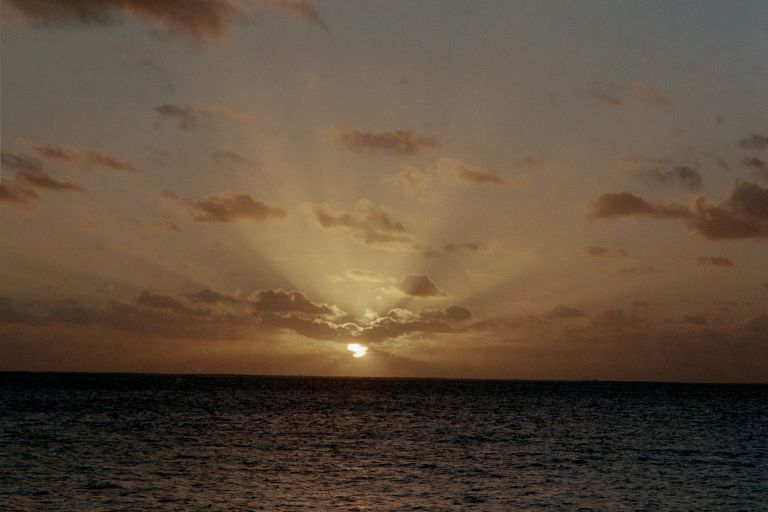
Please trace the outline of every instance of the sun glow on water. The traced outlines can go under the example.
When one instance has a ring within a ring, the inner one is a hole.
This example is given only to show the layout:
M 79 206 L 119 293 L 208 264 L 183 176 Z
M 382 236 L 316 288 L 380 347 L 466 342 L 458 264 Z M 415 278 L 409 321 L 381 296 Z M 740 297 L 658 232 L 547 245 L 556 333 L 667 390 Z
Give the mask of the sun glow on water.
M 347 345 L 347 350 L 353 352 L 353 357 L 360 358 L 366 355 L 368 348 L 367 346 L 362 345 L 358 343 L 351 343 Z

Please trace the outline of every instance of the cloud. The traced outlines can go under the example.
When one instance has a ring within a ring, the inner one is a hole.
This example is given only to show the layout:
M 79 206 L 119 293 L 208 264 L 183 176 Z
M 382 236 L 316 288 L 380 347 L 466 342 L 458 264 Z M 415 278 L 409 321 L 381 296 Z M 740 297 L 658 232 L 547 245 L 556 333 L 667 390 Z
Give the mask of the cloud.
M 622 258 L 629 257 L 629 253 L 622 249 L 612 249 L 599 246 L 592 246 L 587 248 L 587 255 L 594 257 L 617 258 Z
M 234 193 L 229 192 L 216 195 L 212 195 L 197 201 L 185 200 L 184 202 L 193 212 L 193 219 L 199 222 L 212 222 L 231 223 L 241 219 L 261 222 L 286 217 L 287 213 L 281 208 L 269 206 L 262 202 L 253 198 L 248 193 Z
M 68 22 L 78 22 L 84 24 L 107 24 L 116 23 L 116 14 L 127 14 L 147 24 L 154 29 L 183 33 L 196 39 L 203 40 L 221 37 L 232 22 L 243 15 L 229 0 L 165 0 L 161 1 L 145 0 L 6 0 L 12 6 L 26 18 L 32 21 L 50 24 Z
M 734 266 L 734 262 L 729 258 L 722 256 L 702 256 L 697 259 L 699 265 L 704 266 L 732 267 Z
M 701 175 L 697 170 L 687 166 L 680 166 L 670 169 L 663 170 L 661 169 L 652 169 L 635 174 L 640 176 L 650 183 L 667 186 L 678 186 L 690 190 L 699 190 L 703 185 L 703 179 Z
M 389 339 L 396 339 L 404 336 L 430 334 L 447 334 L 459 332 L 459 329 L 453 324 L 462 322 L 472 317 L 471 310 L 462 306 L 452 305 L 440 310 L 430 309 L 416 312 L 400 308 L 391 309 L 381 316 L 375 316 L 368 325 L 362 326 L 355 337 L 362 341 L 377 342 Z
M 266 10 L 292 17 L 303 19 L 321 28 L 327 32 L 331 32 L 328 27 L 321 18 L 316 6 L 315 0 L 251 0 L 252 3 Z
M 431 320 L 433 319 L 458 322 L 469 320 L 473 315 L 472 311 L 467 307 L 456 305 L 451 305 L 441 309 L 429 309 L 418 311 L 417 317 L 422 319 Z
M 316 220 L 321 227 L 327 230 L 347 231 L 353 239 L 366 246 L 394 250 L 414 250 L 418 248 L 418 244 L 411 238 L 403 222 L 397 219 L 393 213 L 384 208 L 366 200 L 362 200 L 357 203 L 353 213 L 337 212 L 324 205 L 315 205 L 311 207 Z
M 376 133 L 361 132 L 342 125 L 334 127 L 334 141 L 344 146 L 351 150 L 361 152 L 379 152 L 395 156 L 414 155 L 424 150 L 435 148 L 439 145 L 434 139 L 405 130 L 400 130 Z
M 191 311 L 183 302 L 171 296 L 153 293 L 146 291 L 142 291 L 134 302 L 138 305 L 152 309 L 160 309 L 169 310 L 178 313 L 187 313 Z
M 338 316 L 343 314 L 338 307 L 315 303 L 308 300 L 302 292 L 296 291 L 288 291 L 280 289 L 269 289 L 267 290 L 260 290 L 254 293 L 251 302 L 253 308 L 255 312 L 277 313 L 281 314 L 290 313 L 299 313 L 311 315 L 328 316 Z
M 768 136 L 763 135 L 759 134 L 752 134 L 739 140 L 738 144 L 741 148 L 749 150 L 764 150 L 768 148 Z
M 29 171 L 34 172 L 43 171 L 43 162 L 36 158 L 26 155 L 20 155 L 4 151 L 0 153 L 0 160 L 2 164 L 2 168 L 6 168 L 18 171 Z
M 434 177 L 428 173 L 420 171 L 416 169 L 409 168 L 401 171 L 387 179 L 400 186 L 406 195 L 423 202 L 431 202 L 435 200 L 434 187 Z
M 608 193 L 604 194 L 591 204 L 591 215 L 593 219 L 613 219 L 630 216 L 647 216 L 657 218 L 684 218 L 690 216 L 690 213 L 686 207 L 673 203 L 668 204 L 656 203 L 652 204 L 645 200 L 628 192 L 622 192 L 618 193 Z
M 193 130 L 197 128 L 201 118 L 208 118 L 207 112 L 198 110 L 188 105 L 183 106 L 170 104 L 162 104 L 154 109 L 160 116 L 170 118 L 176 120 L 180 129 L 185 130 Z
M 422 255 L 429 258 L 437 257 L 462 251 L 484 254 L 493 254 L 500 250 L 502 245 L 500 241 L 496 240 L 492 240 L 487 242 L 479 241 L 453 242 L 446 242 L 440 249 L 429 248 L 422 251 Z
M 632 90 L 633 94 L 639 99 L 647 103 L 658 105 L 665 105 L 669 103 L 669 99 L 662 89 L 656 86 L 639 81 L 634 83 Z
M 508 183 L 504 178 L 491 172 L 470 168 L 464 165 L 459 164 L 455 169 L 455 178 L 460 182 L 467 184 L 479 186 L 504 186 Z
M 212 154 L 212 159 L 215 163 L 239 166 L 252 166 L 256 164 L 254 162 L 233 151 L 228 151 L 220 150 Z
M 557 305 L 552 309 L 545 313 L 545 317 L 552 319 L 564 319 L 581 318 L 586 316 L 586 313 L 578 308 L 570 307 L 563 305 Z
M 83 188 L 73 183 L 59 181 L 40 171 L 36 172 L 20 171 L 16 174 L 16 181 L 32 188 L 56 191 L 73 191 L 84 192 Z
M 725 200 L 719 205 L 713 204 L 704 197 L 697 197 L 690 208 L 674 203 L 651 203 L 628 192 L 604 194 L 591 204 L 592 219 L 612 219 L 635 216 L 645 216 L 661 219 L 681 218 L 688 229 L 709 240 L 761 239 L 768 238 L 768 189 L 754 183 L 740 181 L 730 190 Z
M 206 288 L 186 295 L 190 300 L 208 305 L 223 304 L 238 304 L 243 302 L 235 297 Z
M 755 168 L 755 169 L 763 171 L 768 170 L 768 163 L 759 158 L 753 157 L 746 157 L 741 160 L 743 165 Z
M 128 172 L 135 170 L 130 164 L 107 152 L 94 149 L 77 149 L 70 146 L 42 143 L 26 140 L 22 140 L 21 144 L 38 154 L 44 160 L 60 164 L 69 165 L 78 165 L 86 167 L 97 167 L 115 171 Z
M 518 160 L 519 163 L 529 165 L 536 165 L 540 164 L 544 161 L 541 156 L 533 153 L 524 153 L 519 155 Z
M 373 271 L 362 269 L 352 269 L 347 271 L 345 275 L 347 279 L 354 281 L 372 283 L 383 283 L 389 281 L 389 278 L 383 275 Z
M 81 192 L 85 190 L 78 185 L 70 182 L 58 181 L 44 171 L 42 161 L 25 155 L 18 155 L 7 152 L 2 152 L 1 157 L 3 169 L 16 170 L 14 178 L 0 181 L 0 201 L 25 209 L 31 209 L 39 198 L 35 190 L 42 190 L 54 192 L 69 191 Z
M 703 197 L 698 198 L 694 205 L 692 214 L 686 221 L 687 227 L 704 238 L 712 240 L 729 240 L 753 238 L 768 238 L 768 188 L 764 188 L 757 184 L 746 182 L 740 182 L 729 193 L 724 202 L 719 205 L 712 204 Z
M 39 197 L 37 193 L 13 180 L 5 179 L 0 184 L 0 202 L 25 209 L 31 209 Z
M 419 274 L 411 274 L 405 276 L 402 281 L 398 284 L 397 288 L 402 292 L 409 296 L 425 298 L 438 297 L 446 295 L 444 294 L 427 275 Z
M 193 131 L 202 126 L 207 126 L 212 121 L 216 119 L 225 119 L 242 121 L 247 122 L 249 117 L 228 107 L 220 106 L 211 106 L 213 107 L 185 104 L 174 104 L 166 103 L 155 107 L 155 112 L 161 117 L 175 122 L 179 128 L 185 131 Z

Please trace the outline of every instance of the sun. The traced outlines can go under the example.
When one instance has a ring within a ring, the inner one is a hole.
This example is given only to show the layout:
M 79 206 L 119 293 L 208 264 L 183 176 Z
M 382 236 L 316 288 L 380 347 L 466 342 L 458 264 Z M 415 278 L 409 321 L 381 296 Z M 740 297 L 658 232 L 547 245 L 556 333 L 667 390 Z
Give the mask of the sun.
M 360 358 L 366 355 L 368 348 L 367 346 L 357 343 L 351 343 L 347 345 L 347 350 L 353 352 L 353 357 Z

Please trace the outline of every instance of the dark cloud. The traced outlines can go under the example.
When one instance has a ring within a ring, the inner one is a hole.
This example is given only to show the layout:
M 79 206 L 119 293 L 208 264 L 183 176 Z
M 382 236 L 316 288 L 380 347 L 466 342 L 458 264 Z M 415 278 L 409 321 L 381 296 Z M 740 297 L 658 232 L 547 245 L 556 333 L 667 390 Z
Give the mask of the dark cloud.
M 724 202 L 718 205 L 713 204 L 704 197 L 698 197 L 690 208 L 673 203 L 651 203 L 628 192 L 604 194 L 591 205 L 593 219 L 612 219 L 633 216 L 647 216 L 661 219 L 668 218 L 678 218 L 683 220 L 686 227 L 706 239 L 714 240 L 763 239 L 768 237 L 768 189 L 754 183 L 742 182 L 732 188 Z
M 269 206 L 245 193 L 225 193 L 217 195 L 213 195 L 197 201 L 183 201 L 193 212 L 193 219 L 199 222 L 212 222 L 231 223 L 241 219 L 261 222 L 286 217 L 287 213 L 283 209 Z
M 9 180 L 5 179 L 0 184 L 0 202 L 6 203 L 10 205 L 19 207 L 25 209 L 30 209 L 39 198 L 38 194 L 32 190 L 20 184 L 14 180 Z
M 334 133 L 334 141 L 354 151 L 363 151 L 380 152 L 396 156 L 413 155 L 423 150 L 432 149 L 438 145 L 434 139 L 405 130 L 400 130 L 376 133 L 361 132 L 344 126 L 336 126 Z
M 181 301 L 171 296 L 153 293 L 146 291 L 142 291 L 139 296 L 134 300 L 135 304 L 152 309 L 164 309 L 176 312 L 177 313 L 186 313 L 191 310 Z
M 703 256 L 698 258 L 699 265 L 706 266 L 731 267 L 734 267 L 734 262 L 729 258 L 722 256 Z
M 440 248 L 431 248 L 425 249 L 422 253 L 423 256 L 430 258 L 436 257 L 463 251 L 475 253 L 482 253 L 489 254 L 495 251 L 494 242 L 469 241 L 467 242 L 447 242 Z
M 358 202 L 354 212 L 350 213 L 334 211 L 325 205 L 313 205 L 312 211 L 318 224 L 324 229 L 346 231 L 358 242 L 368 246 L 396 250 L 414 250 L 418 248 L 418 244 L 411 238 L 406 227 L 403 222 L 397 219 L 393 213 L 382 207 L 364 200 Z
M 690 216 L 688 209 L 684 206 L 673 203 L 666 204 L 649 202 L 628 192 L 608 193 L 604 194 L 591 204 L 591 216 L 595 219 L 613 219 L 630 216 L 645 216 L 657 218 L 684 218 Z
M 703 197 L 697 199 L 693 208 L 693 213 L 686 221 L 687 227 L 706 239 L 717 240 L 729 240 L 768 237 L 768 188 L 764 188 L 757 184 L 747 182 L 743 182 L 736 185 L 729 193 L 724 202 L 719 205 L 712 204 Z
M 250 166 L 254 165 L 254 162 L 233 151 L 227 151 L 221 150 L 215 152 L 212 156 L 212 160 L 217 163 L 239 166 Z
M 43 171 L 43 162 L 36 158 L 26 155 L 19 155 L 3 151 L 0 155 L 0 160 L 2 163 L 2 169 L 7 169 L 19 171 L 38 172 Z
M 651 169 L 637 174 L 649 183 L 667 186 L 678 186 L 690 190 L 699 190 L 703 185 L 703 179 L 699 171 L 688 166 L 680 166 L 669 169 Z
M 593 246 L 587 248 L 587 254 L 594 257 L 617 258 L 621 258 L 630 257 L 626 250 L 620 249 L 612 249 L 599 246 Z
M 752 150 L 763 150 L 768 148 L 768 136 L 757 134 L 752 134 L 739 140 L 738 143 L 739 146 L 745 149 Z
M 262 325 L 272 328 L 291 331 L 303 336 L 313 339 L 328 341 L 340 341 L 358 334 L 358 329 L 357 325 L 352 323 L 338 324 L 331 321 L 320 318 L 310 317 L 294 314 L 280 314 L 264 313 L 259 316 Z
M 94 167 L 117 171 L 127 172 L 135 170 L 130 164 L 107 152 L 94 149 L 78 149 L 68 146 L 34 142 L 32 141 L 23 141 L 22 144 L 39 155 L 42 159 L 65 165 L 78 165 L 86 167 Z
M 44 171 L 42 161 L 26 155 L 18 155 L 7 152 L 2 152 L 2 168 L 6 170 L 17 170 L 14 178 L 0 181 L 0 201 L 8 204 L 26 209 L 32 208 L 39 197 L 35 190 L 42 190 L 54 192 L 67 191 L 73 191 L 82 192 L 84 189 L 78 185 L 70 182 L 58 181 Z
M 426 298 L 444 296 L 444 294 L 427 275 L 419 274 L 411 274 L 405 276 L 402 281 L 398 284 L 398 289 L 407 295 L 417 297 Z
M 454 326 L 451 322 L 461 322 L 471 317 L 471 312 L 466 308 L 459 306 L 450 306 L 442 310 L 427 310 L 416 312 L 401 308 L 391 309 L 385 314 L 376 318 L 367 325 L 363 326 L 355 337 L 359 340 L 369 342 L 375 342 L 407 336 L 429 334 L 447 334 L 459 332 L 458 328 Z
M 683 322 L 693 325 L 708 325 L 708 320 L 705 316 L 701 315 L 693 315 L 687 314 L 682 317 Z
M 85 190 L 78 185 L 70 182 L 64 182 L 56 180 L 50 176 L 40 171 L 34 172 L 21 171 L 16 174 L 16 181 L 32 188 L 55 191 L 76 191 L 81 192 Z
M 545 314 L 545 318 L 556 319 L 568 319 L 585 317 L 586 313 L 579 309 L 573 307 L 569 307 L 564 305 L 557 305 L 552 309 Z
M 469 167 L 459 164 L 455 169 L 455 176 L 458 181 L 468 184 L 482 186 L 505 186 L 507 183 L 504 178 L 491 172 L 469 168 Z
M 755 157 L 746 157 L 742 159 L 742 164 L 746 166 L 752 167 L 760 171 L 768 170 L 768 163 L 759 158 Z
M 192 301 L 210 305 L 219 304 L 238 304 L 242 302 L 235 297 L 206 288 L 186 295 Z
M 429 320 L 433 319 L 457 322 L 468 320 L 473 316 L 472 311 L 467 307 L 455 305 L 451 305 L 441 309 L 429 309 L 418 312 L 418 318 Z
M 267 290 L 260 290 L 254 294 L 251 304 L 256 312 L 279 313 L 301 313 L 310 315 L 329 316 L 337 316 L 342 313 L 337 307 L 312 302 L 306 298 L 304 294 L 298 291 L 289 291 L 278 289 L 271 289 Z
M 187 105 L 162 104 L 154 109 L 162 117 L 172 119 L 176 121 L 180 129 L 185 130 L 195 130 L 201 122 L 209 117 L 207 112 Z
M 127 14 L 147 24 L 151 27 L 172 32 L 179 32 L 200 40 L 221 37 L 232 22 L 242 17 L 242 13 L 235 8 L 234 3 L 227 0 L 30 0 L 7 0 L 8 3 L 30 20 L 50 24 L 66 22 L 79 22 L 85 24 L 108 24 L 117 22 L 119 14 Z

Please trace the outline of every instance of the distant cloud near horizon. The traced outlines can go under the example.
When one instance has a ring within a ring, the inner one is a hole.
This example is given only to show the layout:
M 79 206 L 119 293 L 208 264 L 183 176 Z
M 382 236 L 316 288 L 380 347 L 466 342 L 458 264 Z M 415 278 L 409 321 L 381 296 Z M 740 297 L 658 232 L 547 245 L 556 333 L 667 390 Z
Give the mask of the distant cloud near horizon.
M 557 320 L 561 319 L 565 319 L 582 318 L 587 316 L 585 312 L 577 308 L 566 306 L 561 304 L 556 306 L 552 309 L 545 313 L 545 317 L 548 318 Z
M 359 131 L 342 125 L 338 125 L 334 127 L 333 135 L 335 142 L 355 151 L 362 152 L 378 152 L 395 156 L 405 156 L 414 155 L 422 151 L 432 149 L 439 145 L 435 139 L 405 130 L 399 130 L 375 133 Z
M 697 258 L 699 265 L 704 266 L 730 267 L 734 267 L 734 262 L 730 258 L 722 256 L 704 256 Z

